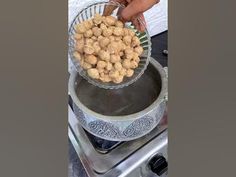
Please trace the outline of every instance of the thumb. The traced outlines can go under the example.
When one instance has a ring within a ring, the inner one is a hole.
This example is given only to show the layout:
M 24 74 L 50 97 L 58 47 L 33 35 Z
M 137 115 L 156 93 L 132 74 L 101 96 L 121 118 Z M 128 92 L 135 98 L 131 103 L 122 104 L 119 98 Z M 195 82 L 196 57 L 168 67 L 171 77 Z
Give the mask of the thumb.
M 106 4 L 103 12 L 104 17 L 105 16 L 108 16 L 112 14 L 112 12 L 118 7 L 112 3 L 116 3 L 116 2 L 121 4 L 126 5 L 126 0 L 110 0 L 107 6 Z

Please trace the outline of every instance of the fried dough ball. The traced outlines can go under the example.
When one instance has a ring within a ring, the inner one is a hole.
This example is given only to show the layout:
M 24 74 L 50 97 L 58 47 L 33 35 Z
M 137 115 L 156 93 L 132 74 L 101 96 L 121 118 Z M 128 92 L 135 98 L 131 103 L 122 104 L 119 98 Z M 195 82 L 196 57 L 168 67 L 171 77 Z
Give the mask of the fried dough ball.
M 83 38 L 83 34 L 79 34 L 77 32 L 74 36 L 75 40 L 79 40 Z
M 103 48 L 105 48 L 110 42 L 109 38 L 105 37 L 100 40 L 99 41 L 99 45 Z
M 93 26 L 93 21 L 91 20 L 87 20 L 83 22 L 84 25 L 87 30 L 91 29 Z
M 97 69 L 102 71 L 103 72 L 99 72 L 100 76 L 100 78 L 105 76 L 104 69 Z
M 127 59 L 132 59 L 133 57 L 133 50 L 130 48 L 126 48 L 125 51 L 125 55 Z
M 134 70 L 130 69 L 127 69 L 126 74 L 127 77 L 132 77 L 134 73 Z
M 85 33 L 84 31 L 84 36 L 88 38 L 89 38 L 93 36 L 93 31 L 91 29 L 87 30 Z
M 128 28 L 128 32 L 131 37 L 134 37 L 135 36 L 135 32 L 133 30 L 129 29 Z
M 129 29 L 125 28 L 123 28 L 123 36 L 128 36 L 126 35 L 130 36 L 129 31 Z
M 131 63 L 129 59 L 124 59 L 122 65 L 124 68 L 129 69 L 131 67 Z
M 106 67 L 107 65 L 108 64 L 104 61 L 101 60 L 97 62 L 97 67 L 98 69 L 102 69 Z
M 83 69 L 87 70 L 93 67 L 92 66 L 92 65 L 86 62 L 82 62 L 84 63 L 81 65 Z
M 94 52 L 94 48 L 90 45 L 86 45 L 85 44 L 84 49 L 85 54 L 93 54 Z
M 108 52 L 104 50 L 100 50 L 98 54 L 101 60 L 108 61 L 110 60 L 110 56 L 109 52 Z
M 120 62 L 121 59 L 119 55 L 114 55 L 114 54 L 110 56 L 110 62 L 113 63 Z
M 104 73 L 105 74 L 109 74 L 109 70 L 106 70 L 105 68 Z
M 134 50 L 139 56 L 143 53 L 143 49 L 142 46 L 138 46 L 134 48 Z
M 93 19 L 94 24 L 98 25 L 99 24 L 102 22 L 102 16 L 99 14 L 95 14 L 94 18 Z
M 104 37 L 100 35 L 100 36 L 97 37 L 97 41 L 99 41 L 104 38 Z
M 120 47 L 118 43 L 114 41 L 113 41 L 108 45 L 107 50 L 110 54 L 118 54 L 120 50 Z
M 138 63 L 134 61 L 130 61 L 130 68 L 133 69 L 137 68 L 138 67 Z
M 112 35 L 113 31 L 111 28 L 106 28 L 108 29 L 104 29 L 102 34 L 104 35 L 102 36 L 108 37 Z
M 123 34 L 123 28 L 119 27 L 115 27 L 113 31 L 113 34 L 116 36 L 122 36 Z
M 105 17 L 105 23 L 108 25 L 106 26 L 111 26 L 115 25 L 116 21 L 116 18 L 112 16 L 109 16 Z
M 92 36 L 91 39 L 95 41 L 97 41 L 97 37 L 96 36 Z
M 102 34 L 102 29 L 101 29 L 97 27 L 93 27 L 92 30 L 93 34 L 98 37 L 99 36 Z
M 85 61 L 90 64 L 95 65 L 97 62 L 97 57 L 93 55 L 85 55 Z
M 102 76 L 101 74 L 99 79 L 104 82 L 110 82 L 111 80 L 111 79 L 108 74 L 104 74 L 103 72 Z
M 115 39 L 116 42 L 118 42 L 122 41 L 122 37 L 120 36 L 116 36 Z
M 110 27 L 114 32 L 114 29 L 117 27 L 113 26 L 110 26 Z
M 124 52 L 122 50 L 119 54 L 120 57 L 124 56 Z
M 111 70 L 109 73 L 109 77 L 113 79 L 117 78 L 118 76 L 119 78 L 119 72 L 116 70 Z
M 102 16 L 102 24 L 103 22 L 106 26 L 107 25 L 106 22 L 106 16 Z
M 108 37 L 110 41 L 111 42 L 115 40 L 115 37 L 114 36 L 110 36 Z
M 80 66 L 83 68 L 84 61 L 83 57 L 79 62 Z
M 118 27 L 123 28 L 124 26 L 124 24 L 119 20 L 118 19 L 115 23 L 115 26 Z
M 133 53 L 133 58 L 131 59 L 135 60 L 139 57 L 138 53 L 134 52 Z
M 104 82 L 110 82 L 111 80 L 109 76 L 105 76 L 104 78 Z
M 138 56 L 137 58 L 133 60 L 138 63 L 140 62 L 140 58 Z
M 126 69 L 122 67 L 120 71 L 119 72 L 120 75 L 124 76 L 128 73 L 126 73 Z
M 82 60 L 82 57 L 80 53 L 78 52 L 74 52 L 73 54 L 76 59 L 80 61 Z
M 133 47 L 138 46 L 140 45 L 140 41 L 138 37 L 136 36 L 135 35 L 132 39 L 132 45 Z
M 135 62 L 139 63 L 140 61 L 140 59 L 138 53 L 134 52 L 133 53 L 133 58 L 132 58 Z
M 106 70 L 110 71 L 110 69 L 111 71 L 113 67 L 112 63 L 108 62 L 107 61 Z
M 93 47 L 96 54 L 98 54 L 101 49 L 100 44 L 99 46 L 99 41 L 98 43 L 97 41 L 93 43 Z
M 91 38 L 85 38 L 85 45 L 89 45 L 92 46 L 94 42 Z
M 133 49 L 129 47 L 128 46 L 125 50 L 125 54 L 131 54 L 133 51 Z
M 121 63 L 120 62 L 116 62 L 114 65 L 114 67 L 117 71 L 121 71 L 122 67 L 123 68 Z
M 91 68 L 87 70 L 88 75 L 92 78 L 94 79 L 98 79 L 99 78 L 99 74 L 98 70 L 94 68 Z
M 81 23 L 77 25 L 76 28 L 77 33 L 82 34 L 86 31 L 86 29 L 83 23 Z
M 121 75 L 117 76 L 119 77 L 113 78 L 113 82 L 116 83 L 121 83 L 123 80 L 123 76 Z
M 127 47 L 128 46 L 124 45 L 126 44 L 121 41 L 119 42 L 120 50 L 124 51 Z
M 76 43 L 79 44 L 84 44 L 85 39 L 83 38 L 79 39 L 81 40 L 76 40 Z
M 104 75 L 104 69 L 102 68 L 97 68 L 100 76 L 103 75 Z
M 127 35 L 123 37 L 123 40 L 124 44 L 129 45 L 131 44 L 132 38 L 131 36 Z
M 81 53 L 83 53 L 84 49 L 84 39 L 83 38 L 81 39 L 76 41 L 76 47 L 75 45 L 76 50 L 80 52 Z
M 133 57 L 133 53 L 129 54 L 127 54 L 125 55 L 127 59 L 132 59 Z
M 103 23 L 100 24 L 100 29 L 104 30 L 107 29 L 107 26 Z
M 77 44 L 75 50 L 82 54 L 84 50 L 84 46 L 79 44 Z

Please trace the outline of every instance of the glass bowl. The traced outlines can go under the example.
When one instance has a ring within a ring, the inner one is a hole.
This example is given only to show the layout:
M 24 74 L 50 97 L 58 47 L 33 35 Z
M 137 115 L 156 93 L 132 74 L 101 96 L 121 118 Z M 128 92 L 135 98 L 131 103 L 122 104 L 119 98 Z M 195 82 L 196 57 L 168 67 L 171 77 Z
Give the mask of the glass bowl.
M 151 42 L 150 37 L 146 28 L 145 28 L 144 32 L 140 32 L 129 22 L 125 23 L 125 27 L 126 27 L 133 30 L 138 38 L 140 39 L 140 44 L 143 48 L 143 52 L 140 57 L 140 61 L 138 66 L 135 70 L 134 68 L 134 73 L 132 77 L 124 77 L 123 81 L 121 83 L 117 84 L 112 82 L 106 83 L 103 82 L 99 80 L 90 78 L 87 73 L 80 65 L 79 61 L 75 58 L 73 54 L 75 51 L 75 44 L 76 42 L 74 38 L 74 34 L 76 33 L 76 28 L 75 30 L 76 25 L 80 23 L 93 17 L 97 13 L 101 14 L 102 15 L 105 8 L 105 7 L 112 6 L 112 8 L 117 8 L 112 12 L 111 16 L 118 18 L 118 9 L 126 7 L 116 2 L 111 2 L 105 1 L 103 2 L 99 2 L 88 6 L 79 12 L 75 17 L 69 29 L 69 56 L 78 73 L 85 79 L 90 83 L 101 88 L 108 89 L 117 89 L 122 88 L 129 85 L 133 83 L 137 80 L 139 79 L 146 69 L 148 64 L 149 64 L 151 53 Z M 139 19 L 138 19 L 141 24 L 145 24 Z

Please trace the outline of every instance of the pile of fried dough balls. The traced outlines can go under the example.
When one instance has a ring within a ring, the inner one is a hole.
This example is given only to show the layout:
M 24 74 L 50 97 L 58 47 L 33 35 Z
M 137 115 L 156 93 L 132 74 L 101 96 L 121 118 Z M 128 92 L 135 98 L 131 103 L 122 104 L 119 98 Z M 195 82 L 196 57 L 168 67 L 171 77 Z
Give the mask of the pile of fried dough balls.
M 84 21 L 76 26 L 76 33 L 74 36 L 76 43 L 74 56 L 79 62 L 82 68 L 87 71 L 88 76 L 93 79 L 97 79 L 106 82 L 121 83 L 125 77 L 131 77 L 134 73 L 134 69 L 138 67 L 140 60 L 139 56 L 142 54 L 143 50 L 142 46 L 140 46 L 140 40 L 131 29 L 125 28 L 123 23 L 114 17 L 110 16 L 103 16 L 96 14 L 94 18 Z

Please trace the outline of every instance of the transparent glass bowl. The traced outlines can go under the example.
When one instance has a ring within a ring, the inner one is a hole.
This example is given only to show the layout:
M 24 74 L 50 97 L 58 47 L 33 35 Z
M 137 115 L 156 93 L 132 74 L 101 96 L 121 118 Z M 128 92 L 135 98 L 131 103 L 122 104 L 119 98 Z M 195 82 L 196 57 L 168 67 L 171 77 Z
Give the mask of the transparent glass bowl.
M 93 17 L 97 13 L 101 14 L 102 15 L 105 8 L 105 7 L 110 6 L 117 8 L 112 12 L 111 16 L 118 18 L 118 9 L 120 8 L 124 8 L 124 6 L 116 2 L 110 2 L 104 1 L 106 2 L 99 2 L 88 6 L 79 12 L 77 16 L 73 20 L 69 30 L 69 56 L 77 71 L 80 75 L 90 83 L 101 88 L 108 89 L 117 89 L 122 88 L 129 85 L 133 83 L 137 80 L 139 79 L 146 69 L 148 64 L 149 64 L 151 53 L 151 42 L 150 37 L 146 28 L 144 32 L 140 33 L 131 23 L 125 23 L 125 27 L 132 29 L 140 40 L 141 44 L 144 50 L 140 57 L 140 61 L 138 66 L 134 71 L 134 73 L 132 77 L 124 77 L 124 79 L 121 83 L 117 84 L 112 82 L 106 83 L 103 82 L 99 80 L 90 78 L 87 73 L 80 65 L 79 61 L 75 58 L 73 54 L 75 51 L 75 44 L 76 42 L 74 38 L 74 34 L 76 33 L 75 26 L 80 23 L 84 21 Z M 143 24 L 143 23 L 139 18 L 138 20 Z

